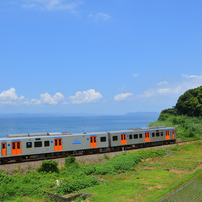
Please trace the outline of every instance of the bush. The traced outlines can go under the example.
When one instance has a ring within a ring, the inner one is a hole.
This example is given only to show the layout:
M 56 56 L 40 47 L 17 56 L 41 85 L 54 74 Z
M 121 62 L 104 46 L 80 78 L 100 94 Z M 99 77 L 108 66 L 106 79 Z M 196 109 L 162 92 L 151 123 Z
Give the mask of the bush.
M 81 172 L 85 175 L 89 175 L 95 172 L 95 167 L 91 165 L 87 166 L 83 166 L 80 168 Z
M 169 116 L 169 114 L 160 114 L 158 120 L 161 121 L 165 121 Z
M 100 175 L 112 174 L 116 171 L 115 170 L 114 166 L 109 163 L 105 163 L 96 167 L 95 174 Z
M 67 182 L 64 182 L 59 185 L 56 189 L 56 192 L 59 194 L 63 194 L 70 193 L 74 191 L 77 191 L 83 189 L 87 187 L 92 187 L 90 186 L 98 185 L 99 183 L 99 181 L 94 177 L 88 177 L 90 178 L 86 178 L 81 180 L 75 180 Z
M 74 156 L 70 156 L 66 158 L 65 159 L 65 167 L 70 170 L 73 170 L 79 167 L 78 161 L 77 163 L 75 156 L 74 158 Z
M 140 154 L 141 158 L 144 158 L 145 159 L 159 156 L 162 157 L 166 155 L 166 154 L 165 150 L 161 149 L 155 150 L 156 149 L 151 149 L 147 151 L 145 150 L 141 150 L 137 152 L 139 156 Z
M 59 171 L 58 167 L 56 166 L 58 166 L 58 162 L 54 160 L 43 160 L 42 164 L 41 165 L 37 170 L 39 172 L 44 172 L 48 173 L 50 172 L 54 172 L 58 173 Z

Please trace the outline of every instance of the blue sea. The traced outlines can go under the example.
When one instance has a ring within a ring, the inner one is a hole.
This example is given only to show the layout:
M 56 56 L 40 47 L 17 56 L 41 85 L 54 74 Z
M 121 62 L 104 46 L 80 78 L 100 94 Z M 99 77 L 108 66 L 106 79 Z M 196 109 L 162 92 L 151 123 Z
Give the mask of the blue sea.
M 74 133 L 93 132 L 101 132 L 122 130 L 126 130 L 130 128 L 141 127 L 147 127 L 149 123 L 158 120 L 158 115 L 140 116 L 135 116 L 117 115 L 115 116 L 58 116 L 36 117 L 30 117 L 32 116 L 24 117 L 0 117 L 0 137 L 5 137 L 9 134 L 31 133 L 48 132 L 70 132 Z

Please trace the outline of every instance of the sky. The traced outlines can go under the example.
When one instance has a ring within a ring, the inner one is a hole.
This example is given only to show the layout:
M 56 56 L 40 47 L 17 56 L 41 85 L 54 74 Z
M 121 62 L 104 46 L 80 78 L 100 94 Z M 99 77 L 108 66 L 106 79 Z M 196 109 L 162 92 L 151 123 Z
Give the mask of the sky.
M 202 0 L 196 0 L 106 0 L 99 1 L 91 0 L 0 0 L 0 113 L 83 113 L 106 114 L 124 114 L 130 112 L 160 112 L 175 105 L 180 95 L 189 89 L 199 87 L 202 83 Z

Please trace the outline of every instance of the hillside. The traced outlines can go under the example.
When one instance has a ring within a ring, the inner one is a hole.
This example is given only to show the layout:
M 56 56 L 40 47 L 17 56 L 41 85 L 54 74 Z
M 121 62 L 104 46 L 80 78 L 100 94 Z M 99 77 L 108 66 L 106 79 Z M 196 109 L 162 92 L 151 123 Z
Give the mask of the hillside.
M 184 94 L 179 97 L 177 102 L 176 105 L 171 108 L 162 110 L 160 115 L 159 116 L 158 120 L 148 125 L 151 127 L 152 126 L 165 126 L 176 127 L 177 133 L 177 137 L 182 139 L 183 140 L 197 139 L 202 138 L 202 90 L 202 86 L 199 87 L 194 89 L 190 89 L 185 92 Z

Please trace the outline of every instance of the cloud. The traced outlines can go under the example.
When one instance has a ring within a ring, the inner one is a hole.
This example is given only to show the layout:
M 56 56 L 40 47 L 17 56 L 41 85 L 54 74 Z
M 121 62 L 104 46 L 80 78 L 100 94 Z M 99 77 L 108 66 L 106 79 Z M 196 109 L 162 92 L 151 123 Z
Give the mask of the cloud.
M 26 102 L 26 104 L 31 104 L 38 105 L 42 103 L 41 100 L 32 99 L 31 102 Z
M 95 15 L 91 14 L 89 14 L 89 17 L 94 19 L 97 20 L 102 20 L 106 21 L 112 18 L 111 16 L 105 13 L 99 13 Z
M 24 0 L 22 6 L 23 8 L 28 9 L 46 10 L 52 11 L 55 10 L 69 10 L 71 12 L 76 13 L 76 9 L 81 2 L 79 1 L 70 2 L 69 0 Z
M 133 95 L 132 93 L 122 93 L 117 95 L 114 97 L 115 102 L 116 101 L 118 101 L 126 99 L 127 97 Z
M 168 82 L 166 81 L 161 82 L 157 83 L 157 85 L 168 84 Z
M 23 100 L 24 98 L 24 96 L 17 97 L 19 96 L 16 94 L 16 90 L 15 88 L 11 88 L 8 90 L 4 91 L 1 93 L 0 94 L 0 104 L 16 104 Z
M 181 75 L 181 78 L 177 78 L 169 82 L 165 81 L 158 83 L 157 82 L 157 86 L 149 89 L 145 91 L 142 95 L 136 95 L 136 98 L 144 98 L 157 96 L 160 101 L 161 97 L 159 96 L 171 96 L 178 97 L 183 94 L 183 93 L 189 89 L 191 89 L 196 88 L 202 85 L 202 76 L 190 75 L 183 75 L 185 74 Z M 162 88 L 161 86 L 162 84 L 166 84 L 166 88 Z
M 101 93 L 97 92 L 96 93 L 94 89 L 91 89 L 86 91 L 80 92 L 81 91 L 76 92 L 75 96 L 70 96 L 69 99 L 73 102 L 71 103 L 76 104 L 87 103 L 98 102 L 102 97 Z
M 137 77 L 140 76 L 136 73 L 137 74 L 133 74 L 133 77 Z
M 40 100 L 35 99 L 31 99 L 31 101 L 26 101 L 25 104 L 32 105 L 32 104 L 35 105 L 46 104 L 55 105 L 60 103 L 64 104 L 68 104 L 64 101 L 64 96 L 59 92 L 58 92 L 53 96 L 52 96 L 48 93 L 40 94 Z
M 189 79 L 190 78 L 200 78 L 198 79 L 202 78 L 202 76 L 190 75 L 191 76 L 183 74 L 182 73 L 182 77 Z
M 52 98 L 51 95 L 47 93 L 43 94 L 40 95 L 41 102 L 47 104 L 55 104 L 53 105 L 58 104 L 58 102 L 62 101 L 64 98 L 64 97 L 61 93 L 57 92 L 59 93 L 56 93 Z

